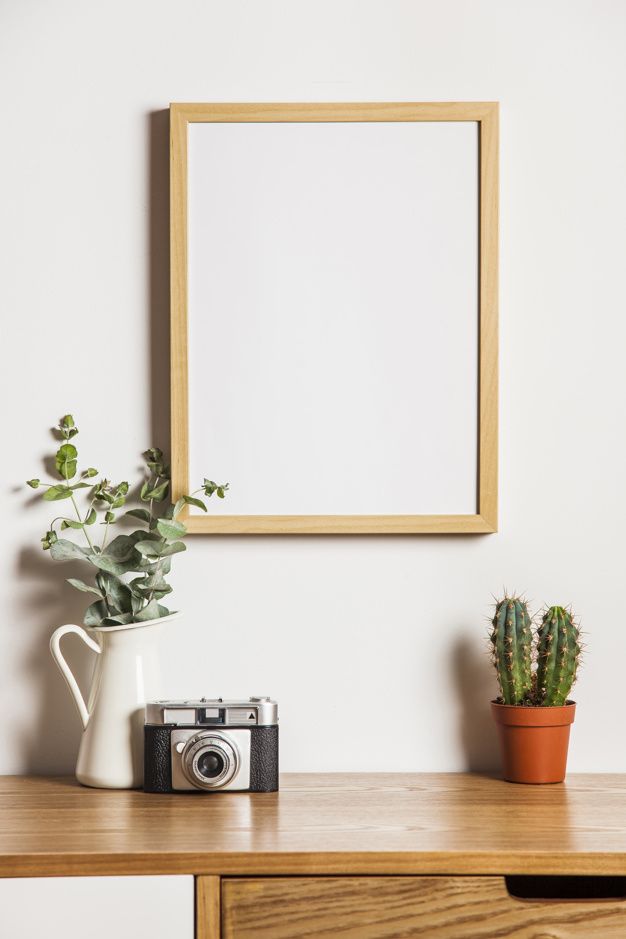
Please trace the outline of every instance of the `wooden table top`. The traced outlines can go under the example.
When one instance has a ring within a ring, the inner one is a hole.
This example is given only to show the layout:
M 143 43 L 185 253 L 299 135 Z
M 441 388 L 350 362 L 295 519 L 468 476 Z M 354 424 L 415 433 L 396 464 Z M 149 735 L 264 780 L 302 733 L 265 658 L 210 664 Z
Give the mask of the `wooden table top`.
M 83 788 L 70 778 L 0 776 L 0 876 L 144 874 L 615 874 L 626 875 L 626 775 L 571 775 L 564 785 L 520 786 L 482 775 L 448 774 L 288 774 L 281 777 L 281 792 L 269 794 L 183 794 L 161 795 Z

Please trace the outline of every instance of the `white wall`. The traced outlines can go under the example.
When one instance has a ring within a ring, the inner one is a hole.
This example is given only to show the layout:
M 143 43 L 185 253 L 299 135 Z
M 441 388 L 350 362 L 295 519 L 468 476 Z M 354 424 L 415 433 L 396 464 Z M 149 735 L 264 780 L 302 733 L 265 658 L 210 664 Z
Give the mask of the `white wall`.
M 487 703 L 495 690 L 482 644 L 491 592 L 526 589 L 535 602 L 573 602 L 587 631 L 588 655 L 576 694 L 580 709 L 572 735 L 571 770 L 626 770 L 622 723 L 626 631 L 621 612 L 626 514 L 625 348 L 626 124 L 624 120 L 626 7 L 620 0 L 430 0 L 271 0 L 133 0 L 55 0 L 5 0 L 0 6 L 0 80 L 3 96 L 1 288 L 4 332 L 2 382 L 4 414 L 0 679 L 0 772 L 71 770 L 80 728 L 68 695 L 48 656 L 47 639 L 54 625 L 79 618 L 82 600 L 63 584 L 60 569 L 36 547 L 50 513 L 19 485 L 38 472 L 49 442 L 44 429 L 68 409 L 76 414 L 84 457 L 117 478 L 127 475 L 144 446 L 167 440 L 167 105 L 169 101 L 322 100 L 501 100 L 501 532 L 485 537 L 273 538 L 193 538 L 175 573 L 176 603 L 187 612 L 185 626 L 173 626 L 166 660 L 171 693 L 271 693 L 282 707 L 282 767 L 286 770 L 451 770 L 492 765 L 495 757 Z

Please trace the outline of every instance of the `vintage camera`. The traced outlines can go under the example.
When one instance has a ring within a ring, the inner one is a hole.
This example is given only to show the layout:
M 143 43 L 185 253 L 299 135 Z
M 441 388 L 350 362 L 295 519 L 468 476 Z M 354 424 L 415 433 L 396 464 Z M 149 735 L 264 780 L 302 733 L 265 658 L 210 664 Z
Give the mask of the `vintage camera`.
M 268 792 L 278 790 L 278 723 L 277 704 L 268 697 L 252 697 L 240 700 L 205 699 L 186 701 L 156 701 L 147 703 L 144 732 L 144 790 L 148 792 L 170 792 L 196 790 L 208 792 L 233 791 Z

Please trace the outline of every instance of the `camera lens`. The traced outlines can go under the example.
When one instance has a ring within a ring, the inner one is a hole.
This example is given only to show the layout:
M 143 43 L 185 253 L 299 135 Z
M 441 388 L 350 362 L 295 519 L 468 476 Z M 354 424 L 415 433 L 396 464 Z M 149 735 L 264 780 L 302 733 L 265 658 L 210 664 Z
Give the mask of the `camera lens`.
M 239 750 L 234 739 L 225 733 L 204 731 L 195 735 L 188 740 L 181 755 L 181 768 L 188 781 L 196 788 L 211 790 L 227 787 L 237 775 L 241 760 Z
M 215 751 L 208 750 L 201 754 L 197 761 L 197 771 L 204 777 L 208 779 L 213 779 L 223 773 L 225 765 L 223 756 Z

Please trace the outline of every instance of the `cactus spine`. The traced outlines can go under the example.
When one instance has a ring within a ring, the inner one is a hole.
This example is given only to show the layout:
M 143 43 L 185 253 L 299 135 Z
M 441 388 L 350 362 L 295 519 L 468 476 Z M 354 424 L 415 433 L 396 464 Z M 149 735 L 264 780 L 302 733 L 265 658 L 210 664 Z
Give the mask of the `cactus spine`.
M 531 657 L 532 638 L 531 633 L 531 619 L 528 612 L 526 602 L 517 597 L 506 597 L 498 603 L 492 623 L 493 629 L 491 636 L 494 660 L 504 704 L 511 705 L 521 704 L 530 697 L 532 688 Z
M 537 690 L 538 704 L 546 706 L 558 706 L 566 703 L 570 690 L 575 680 L 581 651 L 578 626 L 574 623 L 571 611 L 559 606 L 552 606 L 544 613 L 541 624 L 537 632 Z

